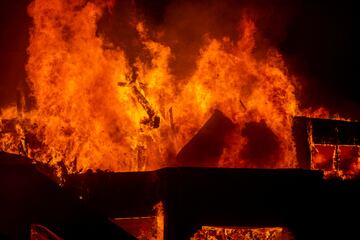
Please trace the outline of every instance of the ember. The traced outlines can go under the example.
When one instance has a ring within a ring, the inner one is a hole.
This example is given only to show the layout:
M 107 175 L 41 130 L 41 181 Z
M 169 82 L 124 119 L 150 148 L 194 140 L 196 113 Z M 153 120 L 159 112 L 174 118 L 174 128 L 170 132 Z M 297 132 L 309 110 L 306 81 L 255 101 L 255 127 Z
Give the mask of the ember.
M 251 240 L 255 239 L 270 240 L 289 240 L 293 239 L 290 234 L 285 231 L 281 228 L 242 228 L 220 227 L 208 227 L 204 226 L 200 231 L 198 231 L 191 240 L 206 240 L 204 239 L 213 240 L 234 240 L 232 239 L 241 240 Z

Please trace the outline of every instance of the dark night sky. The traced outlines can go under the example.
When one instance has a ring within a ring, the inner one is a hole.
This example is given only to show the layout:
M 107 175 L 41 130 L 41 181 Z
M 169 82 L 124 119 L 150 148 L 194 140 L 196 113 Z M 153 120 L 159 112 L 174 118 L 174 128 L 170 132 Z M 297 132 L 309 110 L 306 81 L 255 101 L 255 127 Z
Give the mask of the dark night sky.
M 292 1 L 278 0 L 268 1 L 264 0 L 242 1 L 228 0 L 224 1 L 204 0 L 195 1 L 185 0 L 136 0 L 136 6 L 144 17 L 155 26 L 167 26 L 167 29 L 172 29 L 171 24 L 175 24 L 181 37 L 181 31 L 194 31 L 182 40 L 187 41 L 198 38 L 204 33 L 193 26 L 206 21 L 203 31 L 212 30 L 212 26 L 217 25 L 215 36 L 230 34 L 232 25 L 238 20 L 239 9 L 245 6 L 257 8 L 259 13 L 258 24 L 258 29 L 271 45 L 276 46 L 284 56 L 290 71 L 299 77 L 303 89 L 298 93 L 303 107 L 316 107 L 323 106 L 327 108 L 333 113 L 338 113 L 342 116 L 360 120 L 360 97 L 358 85 L 360 65 L 357 60 L 358 50 L 359 10 L 356 6 L 356 1 L 324 1 L 296 0 Z M 27 0 L 0 0 L 0 44 L 1 48 L 0 63 L 0 107 L 15 101 L 17 87 L 24 83 L 26 75 L 24 68 L 26 61 L 26 49 L 28 42 L 28 31 L 31 21 L 26 12 Z M 184 17 L 184 12 L 192 8 L 192 4 L 196 5 L 193 10 L 196 14 L 181 22 L 173 19 L 177 16 Z M 103 28 L 103 32 L 111 32 L 110 28 L 123 24 L 118 21 Z M 211 21 L 205 18 L 211 14 L 214 15 L 212 11 L 217 12 Z M 118 7 L 127 10 L 122 0 Z M 179 58 L 181 62 L 181 47 L 179 47 Z M 207 10 L 219 5 L 215 10 Z M 194 64 L 183 60 L 184 64 Z M 196 44 L 188 46 L 196 48 Z M 106 24 L 106 19 L 102 24 Z M 115 43 L 117 39 L 112 39 Z M 176 63 L 174 68 L 176 72 Z

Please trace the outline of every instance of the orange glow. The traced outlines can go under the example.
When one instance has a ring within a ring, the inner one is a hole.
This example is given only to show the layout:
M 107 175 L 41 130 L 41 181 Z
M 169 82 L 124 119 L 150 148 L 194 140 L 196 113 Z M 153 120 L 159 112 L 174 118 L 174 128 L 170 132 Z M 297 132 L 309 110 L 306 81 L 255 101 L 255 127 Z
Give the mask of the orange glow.
M 165 218 L 164 211 L 164 204 L 161 202 L 157 203 L 154 208 L 156 213 L 155 219 L 156 217 L 156 240 L 160 240 L 164 239 Z
M 236 239 L 250 240 L 254 239 L 265 240 L 292 240 L 294 239 L 291 233 L 284 228 L 278 227 L 256 228 L 246 227 L 240 228 L 242 227 L 219 227 L 203 226 L 190 240 L 203 240 L 207 239 L 212 240 L 223 239 L 227 239 L 231 240 Z
M 336 154 L 336 146 L 327 144 L 316 144 L 313 146 L 312 159 L 312 169 L 318 169 L 323 170 L 326 177 L 340 177 L 344 179 L 351 178 L 354 176 L 358 176 L 360 171 L 358 170 L 360 169 L 359 146 L 355 145 L 354 146 L 340 145 L 338 148 L 338 158 L 339 164 L 338 169 L 335 168 Z
M 54 166 L 64 163 L 68 172 L 81 172 L 91 169 L 98 169 L 116 171 L 136 171 L 151 170 L 173 165 L 176 155 L 182 148 L 197 132 L 216 109 L 224 113 L 237 127 L 226 139 L 224 150 L 217 167 L 266 167 L 281 168 L 296 167 L 295 149 L 291 129 L 293 116 L 301 114 L 295 94 L 295 79 L 288 72 L 281 55 L 276 49 L 258 50 L 256 39 L 257 30 L 254 21 L 244 14 L 240 24 L 237 42 L 227 38 L 217 39 L 206 36 L 200 52 L 193 52 L 198 56 L 194 73 L 179 83 L 172 74 L 169 63 L 173 56 L 171 48 L 164 43 L 151 38 L 145 22 L 138 22 L 135 27 L 139 38 L 143 45 L 143 54 L 151 57 L 151 62 L 143 62 L 139 57 L 132 63 L 122 49 L 97 34 L 97 23 L 105 11 L 113 6 L 114 1 L 52 0 L 34 0 L 29 6 L 28 11 L 33 20 L 28 51 L 29 59 L 26 67 L 29 85 L 36 100 L 36 108 L 30 112 L 17 113 L 19 135 L 30 134 L 41 146 L 28 142 L 26 156 Z M 249 122 L 262 123 L 273 133 L 279 143 L 278 152 L 271 157 L 272 164 L 259 164 L 244 157 L 244 148 L 249 140 L 241 131 Z M 22 142 L 13 134 L 2 134 L 0 140 L 2 150 L 18 153 L 18 146 Z M 6 120 L 12 114 L 9 109 L 1 118 Z

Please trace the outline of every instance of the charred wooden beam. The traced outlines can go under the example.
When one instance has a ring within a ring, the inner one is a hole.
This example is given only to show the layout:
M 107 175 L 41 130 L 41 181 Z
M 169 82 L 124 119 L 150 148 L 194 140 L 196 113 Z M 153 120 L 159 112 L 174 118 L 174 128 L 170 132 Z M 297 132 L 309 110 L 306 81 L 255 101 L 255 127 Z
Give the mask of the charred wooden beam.
M 133 68 L 132 74 L 128 78 L 128 82 L 126 83 L 122 82 L 118 82 L 118 86 L 122 86 L 122 87 L 126 86 L 130 87 L 132 92 L 136 98 L 138 102 L 143 108 L 146 112 L 148 116 L 148 118 L 144 119 L 141 123 L 146 125 L 150 125 L 153 128 L 158 128 L 160 125 L 160 118 L 157 114 L 156 116 L 156 112 L 153 108 L 149 102 L 141 92 L 139 88 L 136 86 L 137 76 L 137 72 L 136 68 Z
M 155 111 L 152 108 L 150 104 L 147 100 L 135 86 L 133 86 L 132 89 L 135 96 L 137 97 L 138 101 L 143 108 L 144 108 L 148 115 L 148 118 L 142 121 L 143 124 L 145 124 L 149 125 L 154 128 L 158 128 L 160 125 L 160 117 L 156 115 Z

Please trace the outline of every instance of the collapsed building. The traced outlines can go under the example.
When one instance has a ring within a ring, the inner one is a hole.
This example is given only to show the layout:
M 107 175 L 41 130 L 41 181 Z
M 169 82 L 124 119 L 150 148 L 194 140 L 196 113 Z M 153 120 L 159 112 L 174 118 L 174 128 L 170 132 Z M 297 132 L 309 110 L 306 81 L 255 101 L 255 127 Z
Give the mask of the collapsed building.
M 348 239 L 356 233 L 356 222 L 352 217 L 357 216 L 359 209 L 357 205 L 359 201 L 358 154 L 360 124 L 356 122 L 300 117 L 294 117 L 293 132 L 296 145 L 298 164 L 294 169 L 262 169 L 220 168 L 216 166 L 226 131 L 231 131 L 231 122 L 220 112 L 216 112 L 179 153 L 173 166 L 153 171 L 131 172 L 88 171 L 81 173 L 64 172 L 63 178 L 59 180 L 50 167 L 25 157 L 26 149 L 20 140 L 18 155 L 1 152 L 1 212 L 0 233 L 10 238 L 39 239 L 67 239 L 90 238 L 117 239 L 206 239 L 217 239 Z M 2 134 L 10 130 L 11 121 L 2 120 Z

